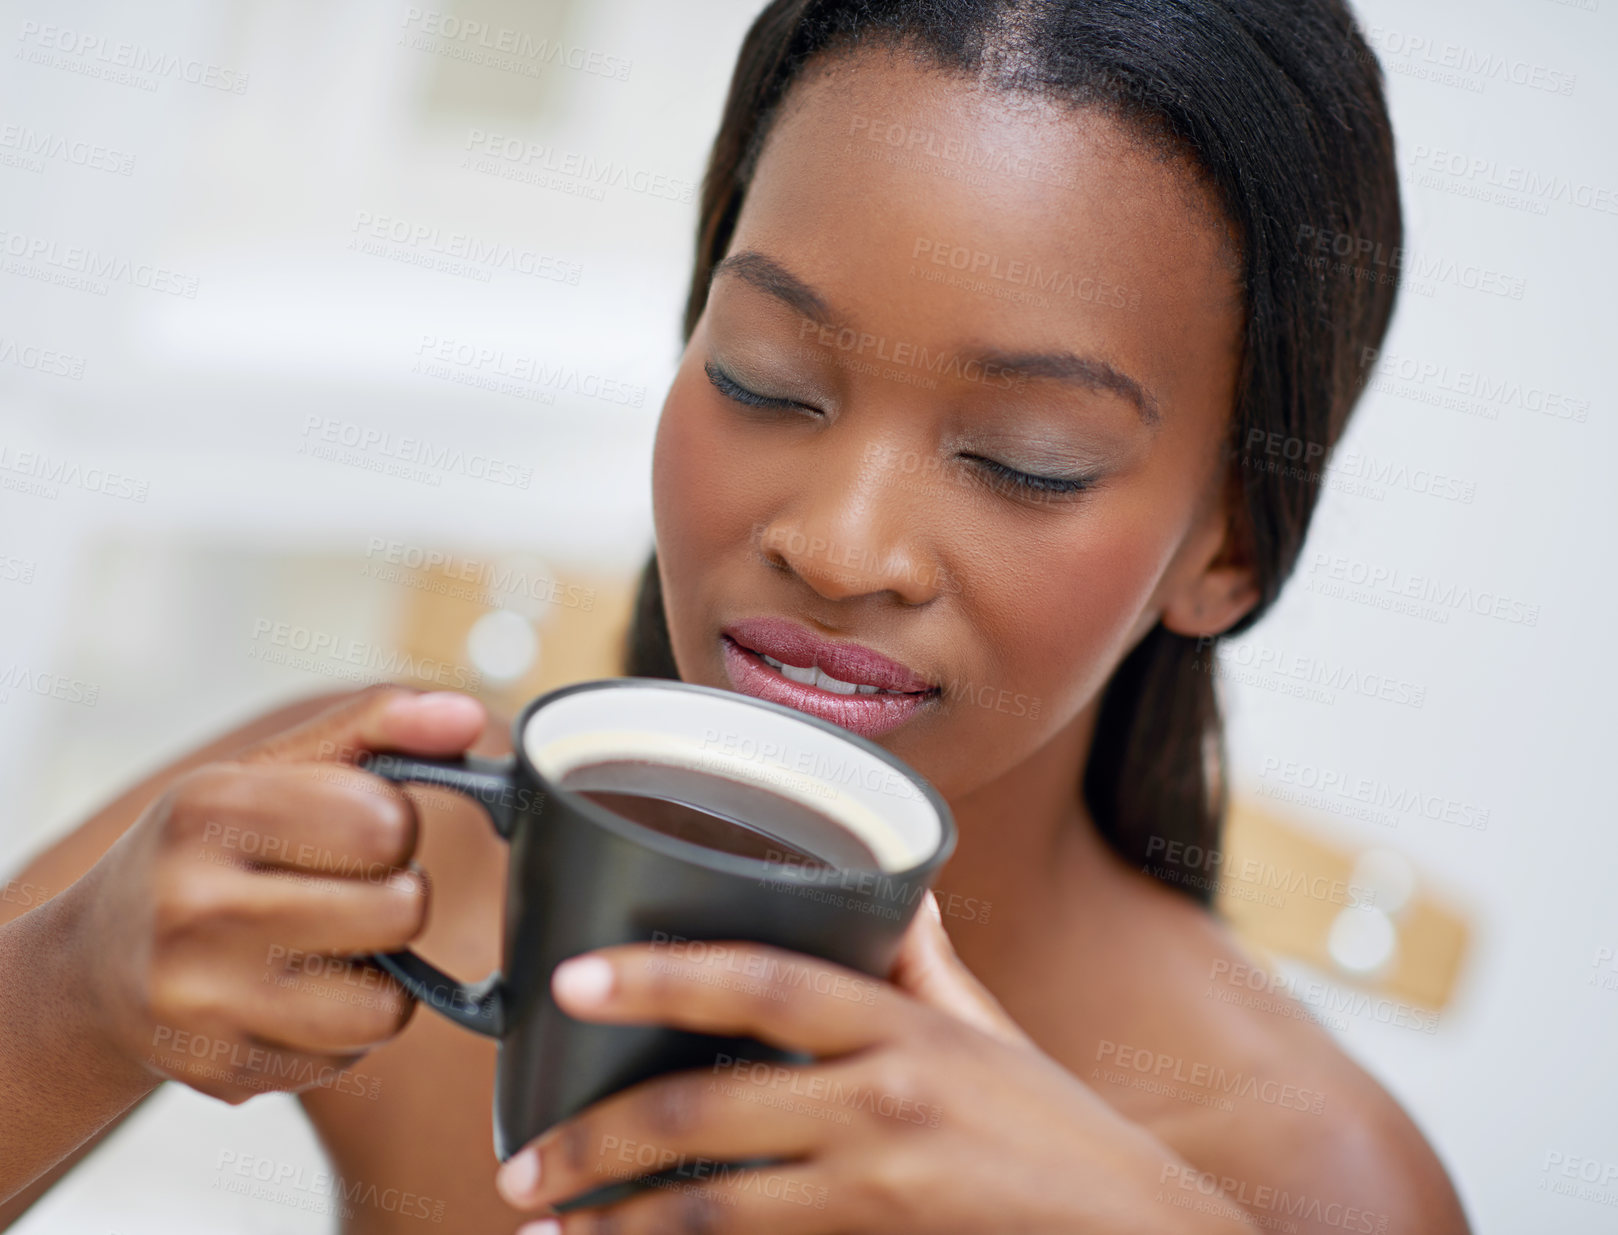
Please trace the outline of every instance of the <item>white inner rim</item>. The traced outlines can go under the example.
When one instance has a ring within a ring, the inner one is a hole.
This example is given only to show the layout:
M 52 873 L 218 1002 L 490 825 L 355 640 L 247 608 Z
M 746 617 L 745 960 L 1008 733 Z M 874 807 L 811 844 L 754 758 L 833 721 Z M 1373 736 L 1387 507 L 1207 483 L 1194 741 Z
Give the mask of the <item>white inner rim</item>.
M 942 837 L 942 824 L 933 806 L 898 769 L 834 733 L 746 702 L 744 696 L 713 696 L 651 686 L 614 686 L 576 692 L 544 706 L 531 715 L 522 734 L 524 750 L 536 769 L 555 783 L 575 768 L 613 760 L 642 760 L 689 768 L 757 786 L 793 800 L 843 824 L 871 850 L 883 871 L 905 870 L 933 855 Z

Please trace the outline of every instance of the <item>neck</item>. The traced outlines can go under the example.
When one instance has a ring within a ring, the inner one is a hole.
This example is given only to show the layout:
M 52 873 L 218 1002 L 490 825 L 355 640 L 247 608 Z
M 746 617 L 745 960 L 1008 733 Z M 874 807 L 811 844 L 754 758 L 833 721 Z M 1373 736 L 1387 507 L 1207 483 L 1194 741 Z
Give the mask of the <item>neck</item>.
M 957 849 L 941 874 L 938 891 L 946 926 L 962 959 L 983 977 L 1010 950 L 1022 952 L 1050 935 L 1053 926 L 1099 898 L 1111 856 L 1083 801 L 1081 784 L 1095 720 L 1095 706 L 1085 709 L 1028 759 L 992 781 L 950 801 L 958 829 Z M 985 916 L 981 908 L 986 902 L 992 910 Z

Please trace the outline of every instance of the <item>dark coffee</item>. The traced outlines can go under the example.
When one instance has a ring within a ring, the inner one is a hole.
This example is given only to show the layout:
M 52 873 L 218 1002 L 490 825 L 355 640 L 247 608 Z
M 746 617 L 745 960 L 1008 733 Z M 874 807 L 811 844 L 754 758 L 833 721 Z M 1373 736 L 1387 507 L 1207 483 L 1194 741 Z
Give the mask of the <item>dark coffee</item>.
M 563 775 L 560 785 L 646 828 L 711 849 L 750 858 L 814 867 L 877 869 L 879 864 L 873 851 L 832 813 L 817 810 L 758 786 L 676 765 L 620 760 L 581 766 Z

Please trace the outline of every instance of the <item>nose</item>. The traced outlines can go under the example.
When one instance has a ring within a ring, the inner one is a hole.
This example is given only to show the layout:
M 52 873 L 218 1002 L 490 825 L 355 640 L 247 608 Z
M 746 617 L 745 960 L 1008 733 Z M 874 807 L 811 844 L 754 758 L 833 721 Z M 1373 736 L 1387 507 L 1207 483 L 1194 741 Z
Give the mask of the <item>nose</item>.
M 775 517 L 755 528 L 755 540 L 767 563 L 792 573 L 827 600 L 840 601 L 889 593 L 908 606 L 923 605 L 941 594 L 957 590 L 952 576 L 932 550 L 938 514 L 915 483 L 888 465 L 894 448 L 874 442 L 857 442 L 851 436 L 836 446 L 823 439 L 812 466 L 800 467 L 797 492 Z

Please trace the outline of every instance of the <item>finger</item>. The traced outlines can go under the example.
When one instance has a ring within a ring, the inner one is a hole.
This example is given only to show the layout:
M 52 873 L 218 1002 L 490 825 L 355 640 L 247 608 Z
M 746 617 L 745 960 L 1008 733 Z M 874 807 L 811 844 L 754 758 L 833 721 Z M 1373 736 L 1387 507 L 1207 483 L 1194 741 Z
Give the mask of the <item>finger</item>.
M 243 1026 L 260 1039 L 288 1049 L 334 1056 L 346 1056 L 367 1051 L 395 1037 L 412 1018 L 416 1004 L 398 984 L 375 964 L 324 955 L 292 952 L 264 966 L 256 983 L 242 993 Z
M 354 761 L 370 751 L 391 750 L 426 756 L 450 756 L 460 754 L 479 737 L 488 719 L 482 704 L 469 696 L 451 692 L 419 693 L 398 687 L 375 687 L 362 692 L 305 722 L 248 748 L 239 757 L 250 762 Z
M 170 876 L 171 882 L 157 890 L 158 918 L 156 926 L 170 946 L 181 947 L 189 940 L 210 951 L 217 951 L 220 934 L 233 934 L 238 938 L 237 949 L 265 950 L 256 963 L 269 963 L 271 948 L 351 955 L 399 950 L 416 937 L 426 924 L 430 892 L 424 872 L 400 869 L 379 883 L 304 873 L 218 869 L 203 872 L 181 871 Z
M 823 1235 L 824 1231 L 852 1229 L 829 1221 L 829 1208 L 836 1183 L 825 1169 L 813 1163 L 740 1166 L 704 1158 L 690 1158 L 667 1167 L 669 1173 L 630 1197 L 607 1206 L 580 1209 L 552 1216 L 557 1235 L 596 1235 L 609 1230 L 615 1235 L 665 1235 L 669 1232 L 702 1232 L 706 1235 L 752 1235 L 763 1230 L 775 1235 Z M 619 1180 L 630 1180 L 647 1172 L 636 1162 L 622 1165 Z
M 934 893 L 929 892 L 922 908 L 914 916 L 902 940 L 890 977 L 893 983 L 922 1002 L 947 1013 L 990 1034 L 1011 1042 L 1026 1043 L 1030 1039 L 958 956 L 945 929 Z
M 195 856 L 212 864 L 252 868 L 270 866 L 314 871 L 336 878 L 360 878 L 380 882 L 412 858 L 418 841 L 419 821 L 412 801 L 403 791 L 380 778 L 341 764 L 211 764 L 192 773 L 184 797 L 184 838 L 199 842 Z
M 682 1072 L 650 1080 L 601 1100 L 533 1141 L 503 1166 L 497 1180 L 512 1203 L 527 1208 L 554 1204 L 622 1178 L 666 1169 L 681 1160 L 701 1157 L 714 1162 L 764 1158 L 790 1160 L 811 1156 L 838 1130 L 831 1120 L 842 1114 L 845 1130 L 853 1115 L 839 1110 L 831 1099 L 853 1099 L 853 1085 L 839 1081 L 834 1096 L 830 1080 L 811 1068 L 749 1063 L 721 1054 L 712 1068 Z
M 734 941 L 685 941 L 677 949 L 665 944 L 634 944 L 600 949 L 563 962 L 552 975 L 552 993 L 564 1010 L 582 1019 L 616 1023 L 661 1024 L 708 1034 L 749 1036 L 776 1046 L 820 1056 L 846 1054 L 892 1038 L 914 1019 L 915 1003 L 882 980 L 805 955 L 756 944 Z
M 297 1092 L 317 1088 L 334 1088 L 352 1093 L 366 1089 L 367 1080 L 347 1071 L 358 1062 L 359 1055 L 331 1055 L 288 1049 L 266 1040 L 210 1038 L 202 1034 L 189 1033 L 155 1046 L 146 1059 L 147 1066 L 211 1096 L 232 1102 L 267 1092 Z

